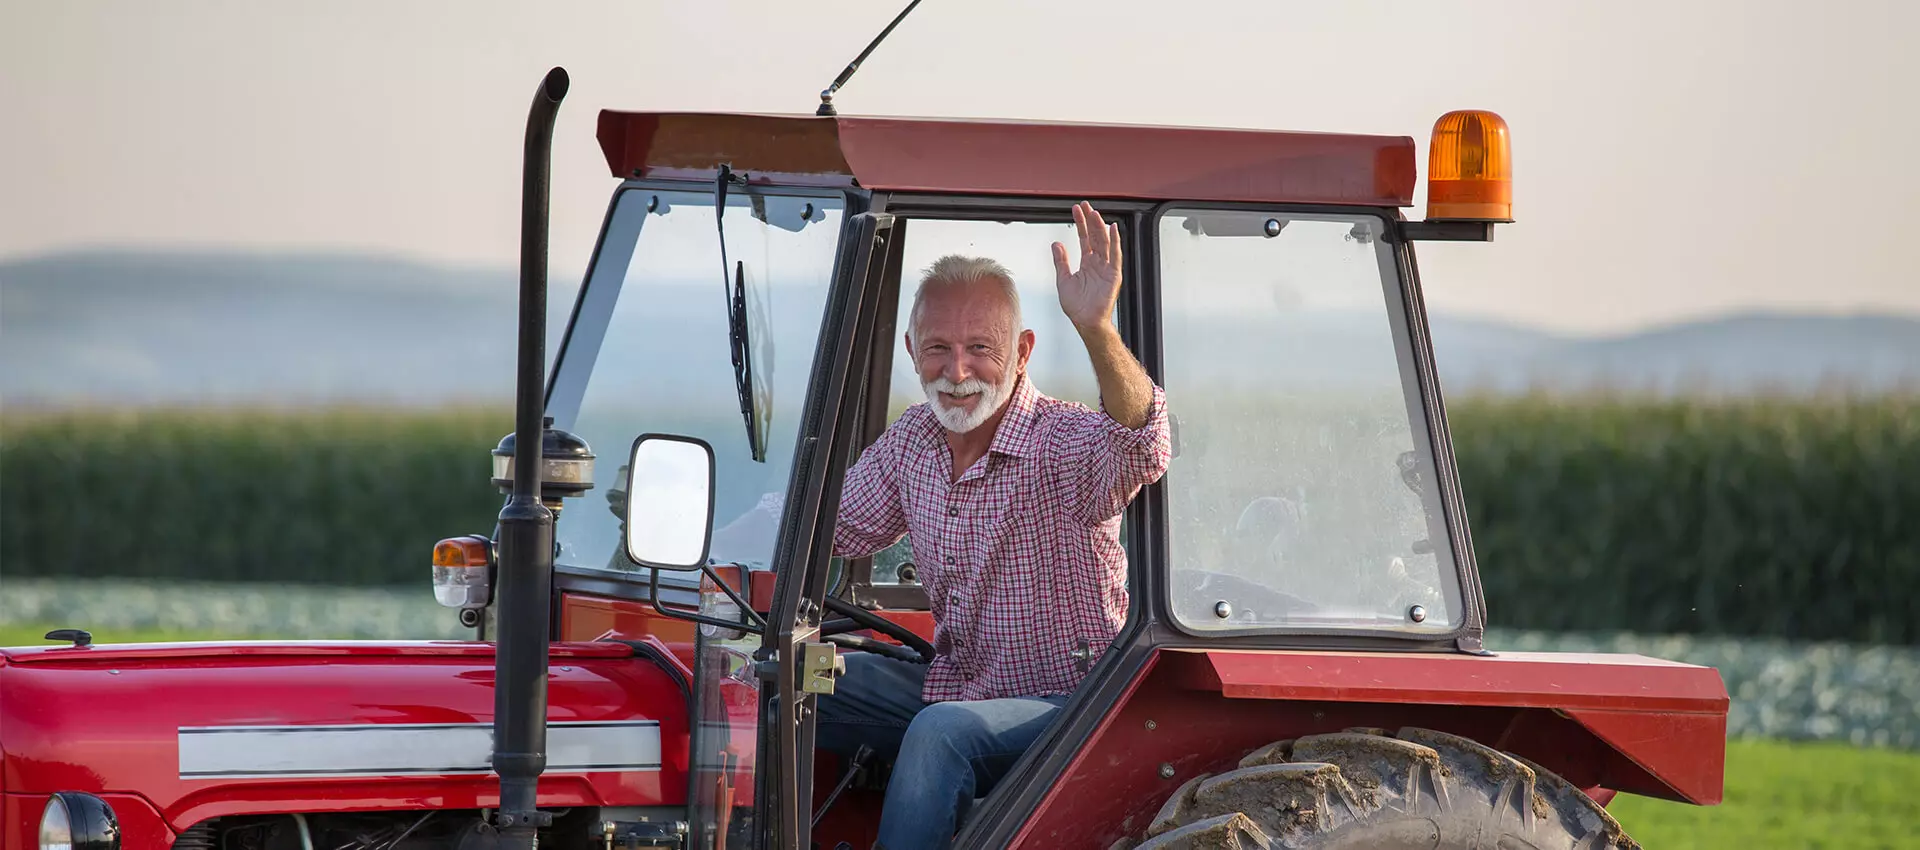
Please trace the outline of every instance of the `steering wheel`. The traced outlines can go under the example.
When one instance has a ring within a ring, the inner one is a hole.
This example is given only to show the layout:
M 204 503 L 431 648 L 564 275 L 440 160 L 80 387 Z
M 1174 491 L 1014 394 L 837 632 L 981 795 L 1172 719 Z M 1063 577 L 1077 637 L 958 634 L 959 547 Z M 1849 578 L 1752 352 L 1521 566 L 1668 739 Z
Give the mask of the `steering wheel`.
M 821 632 L 824 640 L 846 648 L 864 651 L 912 663 L 930 664 L 936 655 L 932 644 L 905 627 L 851 602 L 829 595 L 824 601 L 825 607 L 840 618 L 822 624 Z M 901 642 L 905 646 L 898 646 L 869 638 L 845 633 L 862 629 L 870 629 Z

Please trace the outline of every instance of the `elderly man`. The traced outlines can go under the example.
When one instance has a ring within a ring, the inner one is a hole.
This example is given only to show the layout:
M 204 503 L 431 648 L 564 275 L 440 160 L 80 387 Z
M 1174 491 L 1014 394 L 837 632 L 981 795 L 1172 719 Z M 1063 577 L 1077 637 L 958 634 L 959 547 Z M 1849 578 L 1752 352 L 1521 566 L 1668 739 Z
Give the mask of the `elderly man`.
M 1121 284 L 1122 252 L 1118 231 L 1084 202 L 1073 209 L 1081 253 L 1078 271 L 1071 270 L 1067 248 L 1053 244 L 1060 307 L 1078 331 L 1096 372 L 1103 412 L 1043 396 L 1025 373 L 1036 335 L 1023 327 L 1016 288 L 1004 266 L 990 260 L 948 256 L 931 265 L 916 291 L 905 340 L 928 400 L 907 410 L 861 457 L 846 477 L 835 537 L 836 554 L 863 557 L 908 535 L 936 624 L 934 661 L 928 667 L 870 655 L 853 655 L 835 694 L 820 701 L 819 746 L 847 754 L 865 743 L 895 763 L 882 814 L 878 845 L 893 850 L 946 847 L 975 797 L 986 793 L 1042 731 L 1122 625 L 1128 610 L 1127 559 L 1118 538 L 1122 511 L 1138 490 L 1162 476 L 1171 454 L 1164 396 L 1123 344 L 1110 320 Z

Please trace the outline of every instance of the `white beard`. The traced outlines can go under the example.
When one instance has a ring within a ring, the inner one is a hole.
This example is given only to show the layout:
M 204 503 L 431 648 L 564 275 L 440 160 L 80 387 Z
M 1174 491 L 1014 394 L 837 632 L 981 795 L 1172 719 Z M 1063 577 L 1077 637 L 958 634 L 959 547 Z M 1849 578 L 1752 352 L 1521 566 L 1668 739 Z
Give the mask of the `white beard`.
M 977 378 L 972 378 L 956 384 L 942 377 L 923 382 L 923 388 L 933 412 L 942 426 L 955 433 L 968 433 L 979 427 L 1009 400 L 1019 375 L 1016 371 L 1010 369 L 1001 386 L 993 386 Z M 941 393 L 957 396 L 978 395 L 978 399 L 971 410 L 946 406 L 940 397 Z

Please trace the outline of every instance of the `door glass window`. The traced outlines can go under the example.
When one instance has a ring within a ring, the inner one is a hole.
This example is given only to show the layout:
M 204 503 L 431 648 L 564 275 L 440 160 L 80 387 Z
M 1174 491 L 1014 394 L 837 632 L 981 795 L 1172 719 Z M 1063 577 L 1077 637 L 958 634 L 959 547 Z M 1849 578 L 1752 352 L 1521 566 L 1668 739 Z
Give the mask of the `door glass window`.
M 1397 267 L 1380 218 L 1353 215 L 1177 210 L 1164 214 L 1157 227 L 1161 247 L 1164 379 L 1170 413 L 1177 423 L 1176 455 L 1166 476 L 1173 617 L 1194 632 L 1276 628 L 1313 631 L 1361 628 L 1415 633 L 1448 632 L 1462 621 L 1460 593 L 1408 339 Z
M 1077 236 L 1073 224 L 915 219 L 908 225 L 903 252 L 901 288 L 896 324 L 888 413 L 889 425 L 911 405 L 925 402 L 926 395 L 905 344 L 915 289 L 925 270 L 938 258 L 953 254 L 990 258 L 1004 265 L 1013 276 L 1020 299 L 1024 327 L 1034 331 L 1036 340 L 1027 373 L 1035 388 L 1049 396 L 1098 407 L 1098 390 L 1089 359 L 1076 331 L 1060 309 L 1050 246 L 1055 242 L 1077 247 Z M 873 556 L 873 583 L 902 584 L 901 566 L 913 562 L 907 538 Z

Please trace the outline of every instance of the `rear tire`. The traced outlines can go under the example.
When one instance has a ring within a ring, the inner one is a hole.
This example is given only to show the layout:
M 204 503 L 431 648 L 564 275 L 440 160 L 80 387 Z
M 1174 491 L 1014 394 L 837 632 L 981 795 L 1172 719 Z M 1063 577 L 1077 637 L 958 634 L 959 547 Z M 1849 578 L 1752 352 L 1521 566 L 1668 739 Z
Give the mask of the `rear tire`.
M 1579 789 L 1536 765 L 1462 737 L 1425 729 L 1405 728 L 1391 736 L 1379 729 L 1357 729 L 1272 743 L 1244 757 L 1236 770 L 1190 779 L 1167 800 L 1142 836 L 1117 841 L 1113 850 L 1247 850 L 1275 848 L 1426 850 L 1633 850 L 1640 848 L 1607 812 Z

